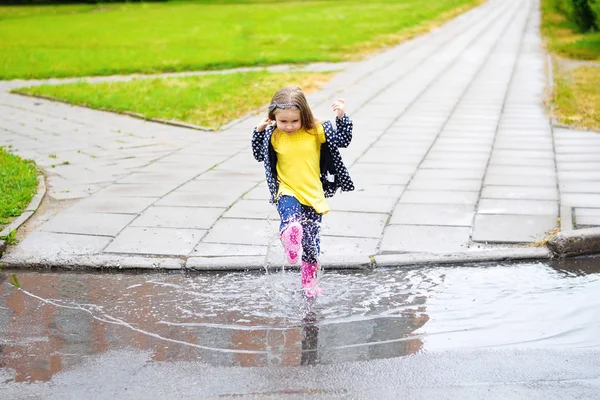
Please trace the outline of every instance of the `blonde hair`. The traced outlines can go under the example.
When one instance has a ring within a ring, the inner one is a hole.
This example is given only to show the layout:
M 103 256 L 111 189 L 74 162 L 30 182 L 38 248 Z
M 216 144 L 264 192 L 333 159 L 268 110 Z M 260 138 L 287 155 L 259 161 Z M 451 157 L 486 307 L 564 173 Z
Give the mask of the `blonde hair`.
M 313 130 L 316 126 L 316 121 L 309 106 L 306 98 L 301 88 L 296 86 L 289 86 L 280 89 L 275 93 L 271 101 L 269 108 L 268 118 L 273 121 L 276 121 L 275 113 L 278 108 L 284 109 L 288 108 L 295 107 L 299 110 L 302 127 L 308 131 Z

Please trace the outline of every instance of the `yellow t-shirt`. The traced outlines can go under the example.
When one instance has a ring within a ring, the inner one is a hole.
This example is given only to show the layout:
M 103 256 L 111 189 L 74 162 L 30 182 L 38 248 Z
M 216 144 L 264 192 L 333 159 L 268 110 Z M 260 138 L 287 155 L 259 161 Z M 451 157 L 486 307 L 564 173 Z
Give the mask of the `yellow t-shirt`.
M 308 131 L 303 128 L 291 134 L 275 129 L 271 137 L 271 142 L 277 155 L 277 163 L 276 167 L 279 184 L 279 190 L 277 196 L 284 195 L 294 196 L 300 203 L 312 207 L 318 214 L 325 214 L 330 210 L 325 198 L 320 178 L 320 156 L 321 144 L 326 142 L 324 131 L 322 124 L 318 124 L 315 129 Z

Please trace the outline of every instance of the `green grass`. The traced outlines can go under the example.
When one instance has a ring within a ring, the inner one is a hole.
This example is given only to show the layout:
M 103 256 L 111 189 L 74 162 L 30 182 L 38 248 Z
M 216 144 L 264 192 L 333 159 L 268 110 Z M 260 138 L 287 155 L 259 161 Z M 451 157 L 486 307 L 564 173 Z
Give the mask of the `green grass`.
M 557 11 L 557 0 L 542 0 L 542 29 L 548 48 L 553 53 L 568 58 L 582 60 L 600 60 L 600 32 L 580 33 L 577 29 L 576 25 L 568 20 L 566 16 Z
M 559 70 L 556 75 L 555 83 L 556 83 L 553 95 L 554 109 L 555 115 L 560 123 L 571 125 L 576 127 L 600 130 L 600 67 L 596 66 L 578 68 L 574 70 Z
M 309 93 L 319 88 L 332 77 L 332 73 L 272 73 L 261 71 L 229 74 L 214 74 L 177 78 L 137 79 L 127 82 L 91 84 L 86 82 L 53 86 L 49 85 L 18 89 L 17 92 L 60 100 L 97 109 L 133 113 L 148 118 L 183 122 L 210 128 L 217 128 L 230 121 L 265 106 L 277 89 L 292 84 L 302 87 L 305 92 Z
M 9 153 L 4 147 L 0 147 L 0 230 L 15 217 L 19 216 L 28 205 L 35 193 L 37 188 L 37 173 L 35 164 L 29 160 L 24 160 L 17 156 Z
M 367 53 L 423 32 L 484 1 L 480 0 L 378 0 L 374 1 L 350 0 L 292 1 L 212 1 L 19 7 L 0 7 L 0 79 L 81 76 L 139 72 L 144 73 L 216 69 L 244 66 L 358 59 Z
M 579 33 L 574 23 L 569 22 L 564 13 L 558 12 L 559 0 L 542 0 L 542 32 L 549 51 L 554 55 L 560 57 L 554 57 L 554 84 L 552 96 L 553 112 L 559 123 L 580 128 L 600 130 L 600 65 L 590 65 L 577 68 L 573 68 L 571 60 L 596 61 L 600 60 L 600 32 Z

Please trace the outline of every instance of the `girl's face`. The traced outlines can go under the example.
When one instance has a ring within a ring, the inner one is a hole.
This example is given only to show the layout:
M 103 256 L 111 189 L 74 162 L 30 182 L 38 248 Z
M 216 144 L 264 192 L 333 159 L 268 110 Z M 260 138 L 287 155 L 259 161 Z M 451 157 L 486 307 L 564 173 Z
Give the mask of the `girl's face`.
M 277 128 L 289 134 L 294 133 L 302 127 L 300 113 L 296 108 L 291 108 L 289 109 L 279 109 L 275 111 L 275 115 L 277 126 Z

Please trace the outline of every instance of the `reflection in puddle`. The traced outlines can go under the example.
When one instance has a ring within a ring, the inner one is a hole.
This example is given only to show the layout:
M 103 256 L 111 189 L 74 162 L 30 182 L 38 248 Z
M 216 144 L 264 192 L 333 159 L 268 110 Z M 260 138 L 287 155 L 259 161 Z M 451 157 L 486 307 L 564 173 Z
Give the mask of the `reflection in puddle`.
M 352 361 L 399 357 L 419 352 L 463 348 L 525 347 L 587 347 L 600 345 L 600 301 L 596 295 L 600 289 L 600 261 L 586 260 L 559 264 L 537 263 L 498 266 L 436 267 L 346 272 L 326 271 L 320 282 L 324 295 L 310 302 L 301 294 L 298 272 L 193 274 L 178 273 L 128 274 L 52 273 L 18 272 L 22 290 L 15 289 L 6 282 L 0 282 L 0 371 L 9 369 L 14 381 L 46 381 L 59 371 L 77 364 L 84 358 L 114 350 L 133 348 L 151 352 L 153 361 L 196 361 L 217 366 L 285 366 L 331 364 Z

